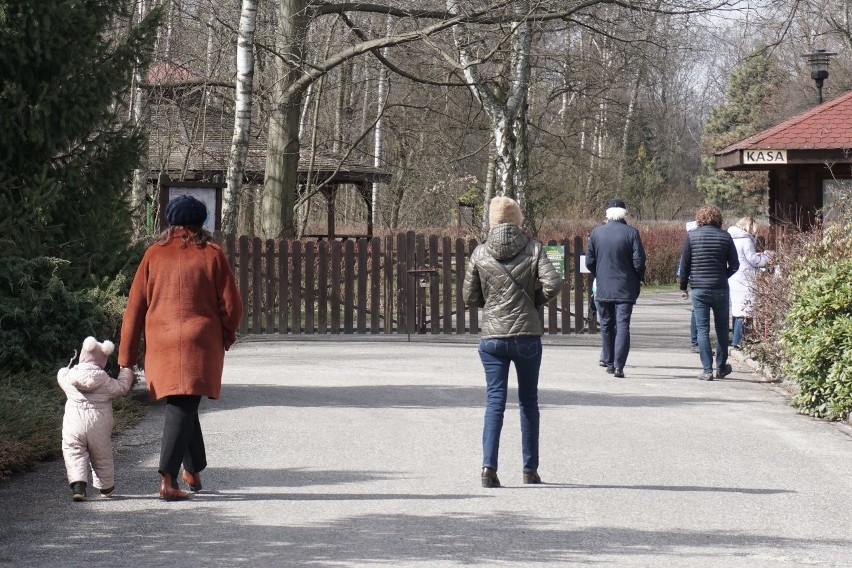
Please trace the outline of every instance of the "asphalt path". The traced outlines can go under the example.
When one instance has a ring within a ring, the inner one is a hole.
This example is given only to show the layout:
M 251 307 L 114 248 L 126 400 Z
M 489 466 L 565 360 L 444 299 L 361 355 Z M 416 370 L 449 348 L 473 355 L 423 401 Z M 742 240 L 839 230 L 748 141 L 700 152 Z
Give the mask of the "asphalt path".
M 822 422 L 796 414 L 780 387 L 767 383 L 743 361 L 733 360 L 735 372 L 724 380 L 698 382 L 699 358 L 688 349 L 688 309 L 675 293 L 642 297 L 634 312 L 633 345 L 623 379 L 613 378 L 597 366 L 599 342 L 595 336 L 546 337 L 540 391 L 541 413 L 541 486 L 522 485 L 517 397 L 512 389 L 503 432 L 499 473 L 503 489 L 481 489 L 479 479 L 484 380 L 473 337 L 438 340 L 429 337 L 254 340 L 240 342 L 227 354 L 222 399 L 203 401 L 201 414 L 210 467 L 202 474 L 204 489 L 187 502 L 166 503 L 156 497 L 162 406 L 157 404 L 137 427 L 116 438 L 117 497 L 72 503 L 60 459 L 0 485 L 0 566 L 328 566 L 695 566 L 754 567 L 852 565 L 852 436 L 848 425 Z

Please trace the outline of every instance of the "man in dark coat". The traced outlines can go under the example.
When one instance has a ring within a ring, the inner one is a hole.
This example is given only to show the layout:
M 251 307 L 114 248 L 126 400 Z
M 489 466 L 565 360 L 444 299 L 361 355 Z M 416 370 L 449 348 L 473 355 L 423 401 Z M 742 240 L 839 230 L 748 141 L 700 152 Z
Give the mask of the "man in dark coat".
M 608 202 L 606 212 L 607 223 L 595 228 L 590 235 L 586 255 L 586 266 L 596 280 L 596 301 L 599 305 L 600 331 L 603 345 L 601 359 L 606 365 L 608 373 L 624 378 L 624 368 L 630 348 L 630 322 L 634 305 L 640 293 L 640 284 L 644 279 L 646 260 L 644 249 L 637 229 L 627 224 L 625 220 L 627 209 L 625 203 L 619 199 L 613 199 Z
M 688 297 L 687 287 L 691 285 L 693 311 L 695 316 L 698 344 L 703 370 L 698 379 L 713 381 L 713 357 L 709 335 L 711 310 L 714 317 L 714 324 L 717 337 L 716 356 L 716 378 L 723 378 L 732 372 L 732 367 L 728 363 L 729 291 L 728 278 L 738 271 L 739 265 L 738 255 L 731 235 L 722 229 L 722 213 L 715 205 L 705 205 L 696 212 L 697 228 L 688 233 L 681 252 L 680 288 L 684 293 L 684 298 Z

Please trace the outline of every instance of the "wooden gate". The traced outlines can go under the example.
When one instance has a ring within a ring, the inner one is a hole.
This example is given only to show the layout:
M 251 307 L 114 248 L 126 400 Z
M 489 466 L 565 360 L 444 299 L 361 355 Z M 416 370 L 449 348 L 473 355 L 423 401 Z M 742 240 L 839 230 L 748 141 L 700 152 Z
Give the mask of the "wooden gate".
M 263 240 L 259 238 L 216 235 L 216 239 L 224 248 L 233 269 L 245 308 L 239 334 L 447 334 L 479 333 L 479 309 L 466 309 L 461 296 L 466 263 L 477 241 L 408 232 L 390 236 L 338 241 Z M 579 271 L 579 257 L 584 251 L 581 237 L 546 243 L 565 247 L 566 279 L 559 296 L 542 308 L 540 314 L 547 334 L 583 333 L 595 324 L 587 318 L 589 277 Z

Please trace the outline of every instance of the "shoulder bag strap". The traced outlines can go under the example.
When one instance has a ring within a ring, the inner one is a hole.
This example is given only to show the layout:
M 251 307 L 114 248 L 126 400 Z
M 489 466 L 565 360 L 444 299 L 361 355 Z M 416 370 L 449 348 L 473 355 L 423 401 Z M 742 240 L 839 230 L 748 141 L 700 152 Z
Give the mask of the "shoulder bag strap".
M 529 295 L 526 290 L 517 280 L 511 273 L 511 271 L 506 267 L 504 263 L 496 259 L 495 260 L 497 264 L 510 279 L 514 285 L 518 287 L 522 291 L 524 296 L 533 307 L 537 311 L 538 311 L 533 300 Z

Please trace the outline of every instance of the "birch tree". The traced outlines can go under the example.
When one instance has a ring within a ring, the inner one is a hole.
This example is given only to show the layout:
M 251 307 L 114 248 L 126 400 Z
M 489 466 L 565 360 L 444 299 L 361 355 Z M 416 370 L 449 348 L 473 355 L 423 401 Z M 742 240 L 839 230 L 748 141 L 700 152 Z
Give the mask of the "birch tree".
M 235 94 L 234 126 L 226 179 L 227 184 L 223 201 L 222 214 L 222 230 L 229 234 L 236 232 L 236 224 L 243 182 L 246 156 L 248 151 L 251 121 L 254 69 L 254 36 L 256 27 L 257 7 L 257 0 L 242 0 L 242 4 L 237 46 L 236 59 L 237 68 Z
M 478 67 L 485 61 L 475 57 L 467 45 L 470 35 L 467 25 L 461 24 L 453 27 L 453 36 L 462 72 L 469 88 L 480 103 L 490 119 L 495 153 L 495 174 L 498 193 L 514 198 L 524 205 L 527 176 L 525 144 L 518 144 L 518 132 L 525 130 L 525 125 L 520 123 L 527 119 L 523 111 L 527 103 L 530 72 L 530 51 L 532 40 L 530 23 L 525 17 L 529 12 L 529 2 L 519 2 L 515 9 L 519 19 L 511 23 L 512 29 L 510 33 L 511 49 L 510 62 L 505 72 L 497 75 L 496 80 L 488 80 Z M 446 0 L 447 11 L 455 16 L 461 12 L 460 0 Z

